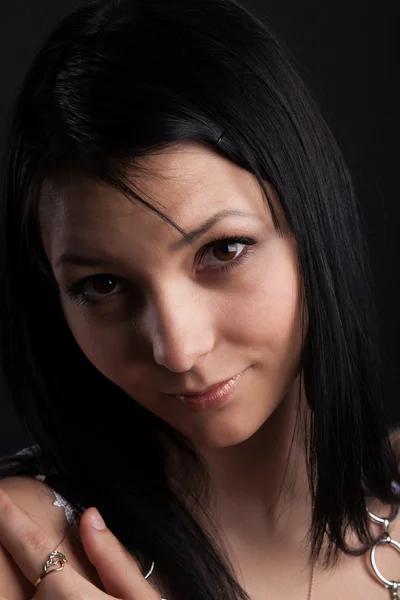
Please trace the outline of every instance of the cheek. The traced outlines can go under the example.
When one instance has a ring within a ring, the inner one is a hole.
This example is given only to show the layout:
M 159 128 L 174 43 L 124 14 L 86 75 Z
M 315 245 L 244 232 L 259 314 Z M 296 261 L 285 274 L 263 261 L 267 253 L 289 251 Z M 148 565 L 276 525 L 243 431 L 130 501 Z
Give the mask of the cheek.
M 96 319 L 90 310 L 84 310 L 68 301 L 63 304 L 63 311 L 67 322 L 73 336 L 83 352 L 91 363 L 104 375 L 108 378 L 113 380 L 115 375 L 118 371 L 118 367 L 121 363 L 126 348 L 127 327 L 119 327 L 110 321 Z
M 215 338 L 214 357 L 209 359 L 224 365 L 223 354 L 235 363 L 241 362 L 234 355 L 243 355 L 243 363 L 259 363 L 264 372 L 278 379 L 287 378 L 294 374 L 300 357 L 300 345 L 301 341 L 298 280 L 296 261 L 293 249 L 287 239 L 278 239 L 274 244 L 270 245 L 248 271 L 241 272 L 236 279 L 231 281 L 226 292 L 222 286 L 210 303 L 210 324 Z M 81 308 L 67 300 L 63 306 L 65 317 L 76 341 L 91 363 L 105 376 L 124 389 L 130 389 L 133 384 L 140 387 L 153 376 L 155 367 L 150 346 L 135 328 L 133 321 L 129 323 L 126 319 L 96 318 L 93 310 Z M 205 288 L 204 294 L 211 294 Z
M 236 343 L 246 344 L 254 350 L 257 349 L 269 364 L 280 364 L 294 354 L 301 341 L 299 295 L 299 282 L 295 257 L 290 247 L 283 241 L 279 241 L 273 251 L 269 253 L 252 277 L 246 283 L 244 288 L 237 291 L 237 296 L 232 301 L 232 309 L 231 322 L 236 323 L 235 327 L 231 328 L 232 336 L 236 336 Z

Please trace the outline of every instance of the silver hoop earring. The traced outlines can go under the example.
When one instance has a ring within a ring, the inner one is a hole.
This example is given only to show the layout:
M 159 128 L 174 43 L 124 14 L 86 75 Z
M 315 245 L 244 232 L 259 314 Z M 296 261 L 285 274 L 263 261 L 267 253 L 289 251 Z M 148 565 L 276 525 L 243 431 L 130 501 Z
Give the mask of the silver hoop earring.
M 149 576 L 150 576 L 154 569 L 155 564 L 154 561 L 153 561 L 150 568 L 148 572 L 145 576 L 146 581 L 147 580 Z M 161 598 L 161 600 L 168 600 L 165 598 Z

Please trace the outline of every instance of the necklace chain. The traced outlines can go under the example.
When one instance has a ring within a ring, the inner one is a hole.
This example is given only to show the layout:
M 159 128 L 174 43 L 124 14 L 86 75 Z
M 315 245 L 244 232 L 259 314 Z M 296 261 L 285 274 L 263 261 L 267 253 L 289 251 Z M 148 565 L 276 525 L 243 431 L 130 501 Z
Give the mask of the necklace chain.
M 312 600 L 313 587 L 314 583 L 315 573 L 315 562 L 313 562 L 311 572 L 309 588 L 307 599 L 308 600 Z
M 368 517 L 374 522 L 379 524 L 383 527 L 383 531 L 378 537 L 370 552 L 370 561 L 376 578 L 383 584 L 385 588 L 389 589 L 391 600 L 400 600 L 400 581 L 388 580 L 381 574 L 376 565 L 375 558 L 376 549 L 383 544 L 391 545 L 393 547 L 400 553 L 400 543 L 389 536 L 389 526 L 392 521 L 396 519 L 400 507 L 396 505 L 390 517 L 379 517 L 367 509 Z M 312 600 L 313 591 L 315 576 L 315 562 L 314 560 L 311 570 L 309 588 L 307 598 L 307 600 Z M 153 561 L 150 569 L 145 578 L 146 580 L 150 576 L 154 568 L 155 563 Z M 161 600 L 168 600 L 164 598 L 161 598 Z
M 377 567 L 375 560 L 375 553 L 379 545 L 385 544 L 390 545 L 400 552 L 400 543 L 390 537 L 389 530 L 389 526 L 393 520 L 395 520 L 398 514 L 399 506 L 396 505 L 390 517 L 379 517 L 367 509 L 367 512 L 370 520 L 381 525 L 383 530 L 377 539 L 370 552 L 370 560 L 376 579 L 382 583 L 385 588 L 389 590 L 391 600 L 400 600 L 400 581 L 388 580 L 381 574 Z M 313 589 L 315 576 L 315 560 L 312 566 L 307 600 L 312 600 Z

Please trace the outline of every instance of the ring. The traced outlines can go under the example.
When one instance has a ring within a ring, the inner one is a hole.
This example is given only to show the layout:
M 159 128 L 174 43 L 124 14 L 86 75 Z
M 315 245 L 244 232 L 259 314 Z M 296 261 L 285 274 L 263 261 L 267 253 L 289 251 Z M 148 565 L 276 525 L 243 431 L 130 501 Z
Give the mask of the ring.
M 379 545 L 383 544 L 387 544 L 391 546 L 400 552 L 400 543 L 393 539 L 389 537 L 378 539 L 374 545 L 371 551 L 370 557 L 370 561 L 375 574 L 378 579 L 384 584 L 386 588 L 391 588 L 394 592 L 398 590 L 400 586 L 400 581 L 390 580 L 384 577 L 379 570 L 376 563 L 375 554 L 377 549 Z M 392 596 L 395 598 L 397 596 Z
M 46 575 L 52 572 L 61 570 L 64 568 L 64 564 L 68 562 L 66 556 L 62 553 L 57 551 L 53 551 L 50 555 L 43 568 L 43 572 L 41 576 L 37 579 L 35 583 L 34 582 L 35 587 L 39 585 Z M 55 566 L 60 563 L 60 566 Z
M 150 568 L 148 572 L 144 577 L 147 580 L 153 571 L 154 569 L 155 564 L 154 561 L 153 561 Z M 163 597 L 159 600 L 167 600 L 167 599 Z

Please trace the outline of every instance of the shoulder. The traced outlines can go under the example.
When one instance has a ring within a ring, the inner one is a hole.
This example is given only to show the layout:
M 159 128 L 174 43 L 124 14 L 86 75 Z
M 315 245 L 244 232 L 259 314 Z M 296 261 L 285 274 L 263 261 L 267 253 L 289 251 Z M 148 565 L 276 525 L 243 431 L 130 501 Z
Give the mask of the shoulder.
M 16 476 L 0 479 L 0 486 L 47 534 L 53 538 L 56 544 L 62 540 L 58 547 L 67 557 L 72 567 L 83 576 L 96 585 L 100 585 L 96 571 L 85 555 L 83 548 L 69 524 L 63 510 L 53 504 L 55 497 L 52 489 L 44 482 L 29 476 Z M 4 596 L 9 600 L 24 600 L 31 599 L 35 592 L 35 588 L 22 574 L 11 557 L 1 546 L 0 540 L 0 571 L 2 575 L 0 582 L 0 595 Z
M 389 435 L 389 440 L 392 448 L 397 459 L 397 461 L 400 470 L 400 425 L 391 429 Z

